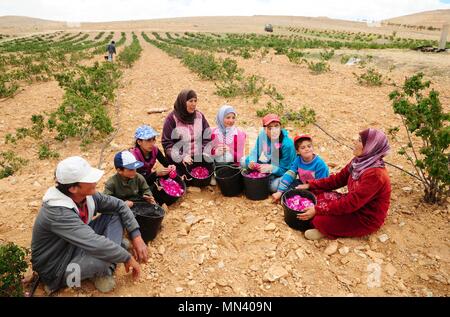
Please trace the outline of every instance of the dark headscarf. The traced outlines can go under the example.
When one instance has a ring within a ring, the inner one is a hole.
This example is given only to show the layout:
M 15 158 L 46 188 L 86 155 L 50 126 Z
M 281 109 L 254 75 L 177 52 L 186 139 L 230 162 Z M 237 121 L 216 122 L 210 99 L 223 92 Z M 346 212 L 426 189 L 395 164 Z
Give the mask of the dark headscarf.
M 174 104 L 174 113 L 177 118 L 185 123 L 189 124 L 193 124 L 196 116 L 196 112 L 192 113 L 192 114 L 187 111 L 187 109 L 186 102 L 191 99 L 193 98 L 197 98 L 197 94 L 193 90 L 185 89 L 180 92 Z
M 390 147 L 386 135 L 382 131 L 375 129 L 371 128 L 360 132 L 361 139 L 364 147 L 362 155 L 353 159 L 351 164 L 350 171 L 354 180 L 357 180 L 363 172 L 369 168 L 384 167 L 383 157 L 387 155 L 389 151 Z

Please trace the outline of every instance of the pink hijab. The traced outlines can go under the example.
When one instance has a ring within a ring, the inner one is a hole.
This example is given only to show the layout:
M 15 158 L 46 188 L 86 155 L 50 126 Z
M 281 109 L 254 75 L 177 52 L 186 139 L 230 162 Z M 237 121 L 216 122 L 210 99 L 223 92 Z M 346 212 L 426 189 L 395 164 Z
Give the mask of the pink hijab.
M 362 155 L 353 159 L 351 164 L 350 171 L 354 180 L 358 180 L 362 173 L 366 170 L 370 168 L 384 167 L 383 157 L 387 155 L 390 149 L 387 137 L 382 131 L 375 129 L 369 128 L 359 133 L 361 137 L 364 146 Z

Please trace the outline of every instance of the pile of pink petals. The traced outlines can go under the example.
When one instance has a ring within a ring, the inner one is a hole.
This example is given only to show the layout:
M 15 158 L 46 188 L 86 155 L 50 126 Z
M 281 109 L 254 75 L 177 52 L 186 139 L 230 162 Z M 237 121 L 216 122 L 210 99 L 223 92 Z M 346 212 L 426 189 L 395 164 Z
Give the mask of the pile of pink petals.
M 297 211 L 301 211 L 305 209 L 306 208 L 314 206 L 313 201 L 312 203 L 309 199 L 299 196 L 301 195 L 295 195 L 291 197 L 286 199 L 286 205 L 291 209 Z
M 177 182 L 174 180 L 169 178 L 167 179 L 160 178 L 160 183 L 166 193 L 171 196 L 176 197 L 180 197 L 183 195 L 184 191 L 183 187 Z
M 209 171 L 207 168 L 200 166 L 196 166 L 198 167 L 193 168 L 190 173 L 194 178 L 199 179 L 205 179 L 209 177 L 210 175 Z
M 258 178 L 263 178 L 267 176 L 268 175 L 267 173 L 263 173 L 256 171 L 252 171 L 244 175 L 246 176 L 246 177 L 255 179 Z

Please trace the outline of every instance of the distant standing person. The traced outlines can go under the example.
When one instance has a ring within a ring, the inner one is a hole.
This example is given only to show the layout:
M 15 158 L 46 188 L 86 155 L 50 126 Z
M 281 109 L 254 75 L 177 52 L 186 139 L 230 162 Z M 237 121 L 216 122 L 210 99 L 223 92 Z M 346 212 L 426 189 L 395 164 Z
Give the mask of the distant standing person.
M 117 54 L 116 53 L 115 41 L 111 41 L 111 42 L 107 47 L 108 57 L 108 61 L 112 62 L 113 60 L 113 54 Z

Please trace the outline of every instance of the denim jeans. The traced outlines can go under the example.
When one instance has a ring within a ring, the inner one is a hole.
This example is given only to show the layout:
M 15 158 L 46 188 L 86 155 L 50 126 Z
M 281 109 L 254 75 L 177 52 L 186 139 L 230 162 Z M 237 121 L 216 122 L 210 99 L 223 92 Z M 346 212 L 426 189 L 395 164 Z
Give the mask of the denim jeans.
M 80 248 L 77 248 L 72 259 L 70 264 L 78 264 L 80 268 L 80 279 L 81 281 L 86 279 L 113 274 L 116 264 L 106 262 L 86 253 L 86 251 Z M 123 238 L 123 228 L 120 217 L 117 215 L 105 215 L 103 214 L 89 224 L 97 234 L 102 235 L 111 240 L 120 246 Z M 66 287 L 68 275 L 72 273 L 72 270 L 67 270 L 65 275 L 64 282 Z

